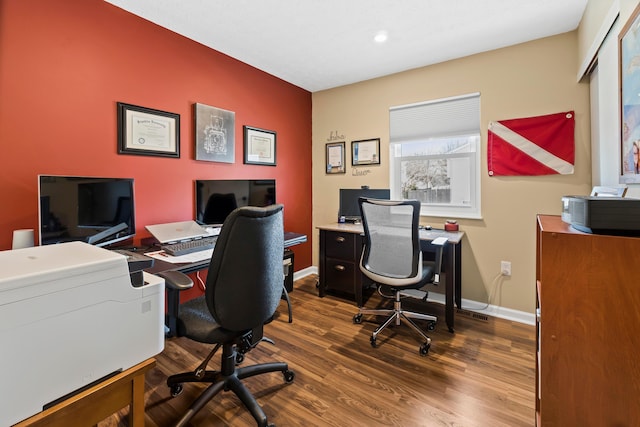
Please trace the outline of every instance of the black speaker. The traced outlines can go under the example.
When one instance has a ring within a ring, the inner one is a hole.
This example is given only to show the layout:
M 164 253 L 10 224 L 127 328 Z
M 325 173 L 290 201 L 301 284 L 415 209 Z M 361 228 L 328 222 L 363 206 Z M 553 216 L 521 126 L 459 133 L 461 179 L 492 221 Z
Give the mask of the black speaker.
M 285 273 L 285 279 L 284 284 L 285 288 L 289 293 L 293 291 L 293 286 L 294 264 L 294 252 L 288 249 L 285 249 L 284 253 L 283 262 L 283 266 Z

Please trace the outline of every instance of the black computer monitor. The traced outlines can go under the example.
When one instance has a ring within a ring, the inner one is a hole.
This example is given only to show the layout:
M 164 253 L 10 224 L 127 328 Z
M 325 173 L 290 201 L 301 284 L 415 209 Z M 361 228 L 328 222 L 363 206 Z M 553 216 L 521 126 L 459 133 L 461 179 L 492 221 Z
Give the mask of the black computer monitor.
M 390 189 L 380 189 L 361 188 L 357 189 L 340 189 L 339 192 L 340 199 L 339 200 L 339 216 L 344 217 L 347 222 L 355 222 L 361 220 L 361 215 L 359 207 L 358 200 L 361 196 L 362 197 L 390 200 Z
M 276 184 L 275 179 L 213 179 L 209 180 L 195 180 L 195 220 L 201 224 L 212 225 L 221 225 L 229 213 L 237 207 L 246 206 L 254 206 L 263 207 L 276 203 Z
M 134 179 L 128 178 L 62 176 L 40 175 L 38 179 L 39 211 L 39 241 L 41 245 L 60 243 L 68 241 L 83 241 L 98 246 L 105 246 L 131 238 L 135 235 L 134 190 Z

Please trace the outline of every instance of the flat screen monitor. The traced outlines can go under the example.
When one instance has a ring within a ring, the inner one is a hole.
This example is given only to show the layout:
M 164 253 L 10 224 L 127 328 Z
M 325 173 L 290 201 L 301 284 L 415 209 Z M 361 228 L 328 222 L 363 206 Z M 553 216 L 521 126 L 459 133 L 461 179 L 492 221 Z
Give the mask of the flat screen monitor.
M 353 222 L 361 220 L 361 214 L 358 201 L 360 197 L 383 199 L 387 200 L 390 199 L 390 189 L 377 189 L 362 188 L 358 189 L 340 189 L 339 192 L 340 199 L 339 200 L 339 216 L 344 216 L 346 221 Z
M 212 225 L 221 225 L 229 213 L 237 207 L 252 206 L 264 207 L 276 203 L 276 183 L 274 179 L 228 179 L 219 180 L 195 180 L 195 203 L 196 221 L 201 224 Z
M 39 241 L 41 245 L 53 244 L 71 241 L 83 241 L 98 246 L 105 246 L 131 238 L 135 235 L 134 192 L 134 179 L 125 178 L 62 176 L 40 175 L 38 184 L 39 206 Z

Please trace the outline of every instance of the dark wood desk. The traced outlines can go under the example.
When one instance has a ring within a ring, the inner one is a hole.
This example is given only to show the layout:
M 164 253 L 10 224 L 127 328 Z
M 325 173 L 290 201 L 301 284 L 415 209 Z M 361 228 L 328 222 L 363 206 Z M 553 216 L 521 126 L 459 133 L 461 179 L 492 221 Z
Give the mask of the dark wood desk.
M 89 426 L 94 425 L 126 406 L 129 405 L 128 425 L 134 427 L 142 427 L 146 424 L 144 419 L 145 405 L 144 399 L 145 385 L 145 373 L 156 365 L 155 359 L 151 358 L 131 368 L 105 380 L 88 389 L 73 396 L 50 408 L 14 425 L 14 427 L 65 427 L 77 425 L 84 425 Z
M 211 259 L 207 259 L 191 263 L 184 263 L 176 264 L 155 259 L 152 267 L 146 270 L 148 272 L 152 274 L 167 271 L 178 271 L 187 274 L 203 270 L 209 267 L 208 266 Z M 284 245 L 285 249 L 300 244 L 307 242 L 307 236 L 303 234 L 291 232 L 284 232 Z M 150 246 L 150 250 L 156 250 L 159 248 L 151 248 L 153 245 L 143 242 L 146 246 Z
M 372 282 L 359 271 L 359 262 L 364 238 L 362 224 L 351 224 L 333 223 L 317 227 L 320 231 L 319 254 L 319 296 L 323 297 L 327 290 L 336 290 L 350 293 L 354 295 L 355 302 L 359 306 L 363 306 L 363 290 Z M 443 266 L 442 271 L 445 277 L 445 314 L 446 322 L 450 332 L 454 332 L 454 302 L 459 309 L 461 305 L 461 244 L 464 232 L 449 232 L 442 230 L 420 230 L 420 238 L 425 244 L 439 237 L 446 237 L 448 241 L 444 248 L 443 255 Z
M 146 270 L 148 273 L 155 274 L 168 271 L 178 271 L 185 274 L 188 274 L 207 269 L 211 259 L 206 259 L 191 263 L 181 263 L 177 264 L 155 259 L 152 267 Z M 167 298 L 167 312 L 166 325 L 169 330 L 166 335 L 169 337 L 175 336 L 177 328 L 176 324 L 181 290 L 166 288 Z M 293 246 L 303 243 L 307 241 L 307 236 L 303 234 L 291 232 L 284 232 L 284 242 L 285 252 L 283 258 L 292 260 L 293 254 L 287 249 Z M 289 275 L 293 275 L 293 267 L 291 265 Z

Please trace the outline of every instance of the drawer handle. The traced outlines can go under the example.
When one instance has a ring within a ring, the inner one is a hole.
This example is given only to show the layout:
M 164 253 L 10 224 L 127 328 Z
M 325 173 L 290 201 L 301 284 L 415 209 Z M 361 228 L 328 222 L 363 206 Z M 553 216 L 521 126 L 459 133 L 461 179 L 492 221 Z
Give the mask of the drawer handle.
M 342 265 L 337 265 L 333 268 L 335 268 L 335 270 L 340 271 L 345 271 L 345 267 Z
M 342 243 L 345 241 L 345 238 L 340 236 L 341 237 L 337 237 L 336 240 L 337 242 Z

